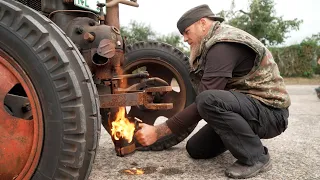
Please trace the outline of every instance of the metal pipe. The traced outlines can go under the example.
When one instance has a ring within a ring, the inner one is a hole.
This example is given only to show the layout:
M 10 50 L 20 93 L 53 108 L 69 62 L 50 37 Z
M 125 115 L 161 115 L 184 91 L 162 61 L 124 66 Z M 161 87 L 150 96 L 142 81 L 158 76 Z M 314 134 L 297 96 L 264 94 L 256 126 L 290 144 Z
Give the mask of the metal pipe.
M 114 80 L 126 79 L 139 78 L 147 78 L 149 77 L 149 73 L 145 72 L 141 72 L 134 74 L 129 74 L 119 75 L 116 77 L 112 79 Z
M 106 19 L 105 24 L 110 26 L 114 26 L 119 29 L 120 29 L 119 11 L 119 4 L 117 3 L 112 6 L 110 7 L 107 6 L 106 18 L 104 19 Z M 110 4 L 112 0 L 106 0 L 106 4 Z
M 111 2 L 107 3 L 106 2 L 106 7 L 112 7 L 119 4 L 119 3 L 128 5 L 130 6 L 139 7 L 139 5 L 136 1 L 122 0 L 112 0 Z

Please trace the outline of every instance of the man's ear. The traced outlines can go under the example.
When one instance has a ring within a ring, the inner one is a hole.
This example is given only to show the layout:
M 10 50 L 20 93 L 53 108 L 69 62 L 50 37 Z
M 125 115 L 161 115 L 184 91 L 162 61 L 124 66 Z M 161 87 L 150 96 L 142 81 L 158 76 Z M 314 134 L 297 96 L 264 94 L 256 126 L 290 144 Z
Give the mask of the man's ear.
M 202 18 L 199 20 L 200 26 L 202 29 L 202 31 L 205 31 L 206 25 L 207 23 L 205 18 Z
M 203 26 L 205 26 L 207 22 L 206 19 L 207 18 L 201 18 L 200 20 L 200 24 Z

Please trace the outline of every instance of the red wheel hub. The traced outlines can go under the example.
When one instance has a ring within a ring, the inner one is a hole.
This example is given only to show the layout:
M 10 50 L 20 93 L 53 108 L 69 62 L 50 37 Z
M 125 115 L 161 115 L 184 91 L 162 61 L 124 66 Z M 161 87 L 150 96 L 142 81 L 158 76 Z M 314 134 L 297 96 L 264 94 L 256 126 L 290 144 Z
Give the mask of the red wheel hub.
M 30 80 L 24 71 L 13 58 L 0 49 L 0 173 L 1 179 L 30 179 L 38 164 L 41 152 L 43 136 L 43 124 L 42 113 L 40 103 L 35 90 Z M 31 120 L 16 117 L 10 114 L 4 103 L 6 97 L 11 89 L 18 84 L 21 85 L 28 99 L 31 109 Z

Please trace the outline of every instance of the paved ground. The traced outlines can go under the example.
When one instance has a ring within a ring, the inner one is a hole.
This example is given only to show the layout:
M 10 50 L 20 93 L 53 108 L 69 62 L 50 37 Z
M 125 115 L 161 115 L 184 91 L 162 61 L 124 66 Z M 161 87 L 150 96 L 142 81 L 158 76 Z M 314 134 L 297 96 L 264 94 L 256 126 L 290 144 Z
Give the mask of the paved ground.
M 282 135 L 270 140 L 263 140 L 263 142 L 269 149 L 273 163 L 273 170 L 260 174 L 253 179 L 259 180 L 266 179 L 306 179 L 311 180 L 320 179 L 320 101 L 316 96 L 314 88 L 318 86 L 310 85 L 291 85 L 287 87 L 292 99 L 292 105 L 290 109 L 289 127 Z M 232 155 L 228 151 L 216 158 L 205 160 L 194 160 L 189 158 L 185 148 L 186 140 L 169 150 L 157 152 L 141 152 L 137 151 L 133 154 L 125 157 L 120 157 L 116 156 L 110 136 L 103 130 L 101 137 L 99 150 L 89 179 L 94 180 L 141 179 L 145 180 L 152 179 L 195 179 L 199 180 L 206 179 L 229 179 L 224 176 L 224 169 L 235 161 Z M 148 174 L 140 175 L 125 175 L 121 170 L 129 168 L 145 168 Z M 195 131 L 205 124 L 202 121 L 197 127 Z

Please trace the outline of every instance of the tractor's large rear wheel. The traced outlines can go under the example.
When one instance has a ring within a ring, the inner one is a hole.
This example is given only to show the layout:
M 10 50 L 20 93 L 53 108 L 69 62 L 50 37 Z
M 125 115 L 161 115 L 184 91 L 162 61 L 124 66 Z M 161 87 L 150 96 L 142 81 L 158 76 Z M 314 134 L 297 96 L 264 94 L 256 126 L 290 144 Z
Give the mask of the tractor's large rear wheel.
M 140 42 L 127 47 L 125 70 L 126 73 L 134 73 L 140 71 L 147 71 L 151 77 L 156 77 L 160 78 L 173 87 L 173 91 L 161 96 L 155 98 L 156 103 L 166 103 L 173 102 L 173 109 L 167 110 L 149 110 L 138 106 L 132 107 L 128 112 L 128 116 L 133 117 L 138 117 L 146 123 L 152 125 L 161 123 L 168 118 L 169 118 L 183 110 L 187 106 L 194 102 L 195 97 L 195 93 L 189 79 L 189 66 L 188 57 L 182 53 L 182 52 L 168 44 L 157 42 Z M 182 133 L 178 135 L 169 135 L 160 139 L 155 143 L 147 147 L 141 147 L 140 150 L 161 150 L 169 148 L 183 141 L 194 129 L 197 124 L 187 129 Z M 138 83 L 128 80 L 128 85 Z
M 63 179 L 84 179 L 88 178 L 96 152 L 100 135 L 99 108 L 96 89 L 91 77 L 91 73 L 83 58 L 74 45 L 56 25 L 35 11 L 15 1 L 4 0 L 0 2 L 0 179 L 35 179 L 40 180 Z

